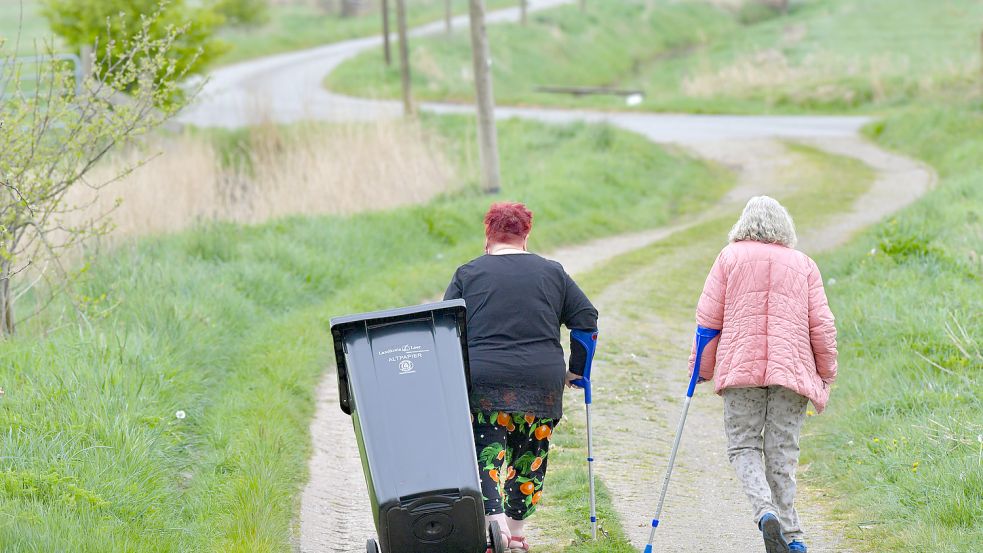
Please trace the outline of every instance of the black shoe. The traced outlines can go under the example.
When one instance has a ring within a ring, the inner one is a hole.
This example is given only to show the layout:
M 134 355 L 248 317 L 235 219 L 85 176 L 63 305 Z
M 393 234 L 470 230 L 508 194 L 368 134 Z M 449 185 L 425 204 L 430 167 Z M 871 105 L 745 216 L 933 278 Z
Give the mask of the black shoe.
M 766 553 L 790 553 L 789 545 L 784 538 L 779 520 L 773 513 L 767 513 L 759 520 L 759 527 L 762 532 Z

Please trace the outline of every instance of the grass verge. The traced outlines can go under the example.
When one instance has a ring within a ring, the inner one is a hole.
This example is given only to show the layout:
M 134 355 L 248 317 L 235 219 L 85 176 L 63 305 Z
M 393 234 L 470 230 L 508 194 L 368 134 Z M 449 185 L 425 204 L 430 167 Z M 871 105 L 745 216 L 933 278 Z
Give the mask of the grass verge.
M 91 265 L 73 291 L 92 326 L 48 331 L 50 319 L 22 329 L 23 336 L 0 344 L 0 451 L 0 540 L 6 551 L 155 551 L 288 551 L 294 536 L 293 518 L 309 452 L 308 423 L 314 408 L 314 387 L 330 360 L 328 318 L 333 315 L 413 303 L 442 289 L 454 268 L 481 251 L 481 216 L 492 198 L 460 192 L 421 206 L 344 217 L 288 218 L 256 226 L 218 224 L 167 237 L 143 240 Z M 665 152 L 640 137 L 606 127 L 579 125 L 556 127 L 516 121 L 500 126 L 504 197 L 525 201 L 537 213 L 534 248 L 543 249 L 635 228 L 651 227 L 716 200 L 728 187 L 727 175 L 690 159 Z M 452 143 L 470 144 L 474 135 L 474 122 L 463 118 L 439 118 L 430 123 Z M 455 159 L 466 167 L 475 157 L 460 146 Z
M 847 249 L 822 259 L 826 276 L 837 281 L 830 289 L 831 303 L 839 319 L 842 372 L 828 417 L 823 417 L 807 450 L 811 480 L 837 491 L 852 525 L 851 532 L 871 551 L 915 551 L 968 552 L 978 550 L 983 527 L 983 373 L 983 260 L 983 166 L 983 110 L 979 104 L 963 101 L 959 104 L 912 109 L 871 127 L 870 135 L 881 144 L 929 162 L 940 172 L 940 186 L 915 205 L 855 240 Z

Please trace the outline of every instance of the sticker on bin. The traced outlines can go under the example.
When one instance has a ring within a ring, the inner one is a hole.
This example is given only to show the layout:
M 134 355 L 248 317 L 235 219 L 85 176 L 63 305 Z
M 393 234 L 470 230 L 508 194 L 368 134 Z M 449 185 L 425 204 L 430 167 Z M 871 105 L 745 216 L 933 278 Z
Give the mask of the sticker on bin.
M 431 351 L 421 346 L 407 345 L 387 349 L 377 352 L 380 357 L 387 357 L 387 361 L 397 365 L 400 374 L 412 374 L 416 372 L 414 360 L 424 359 L 424 354 Z

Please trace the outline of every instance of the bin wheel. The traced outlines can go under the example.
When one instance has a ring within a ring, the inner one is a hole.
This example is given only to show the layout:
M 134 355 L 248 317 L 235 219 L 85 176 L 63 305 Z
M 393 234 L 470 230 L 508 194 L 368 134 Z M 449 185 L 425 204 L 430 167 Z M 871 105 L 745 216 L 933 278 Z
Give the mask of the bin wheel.
M 499 524 L 497 521 L 491 521 L 489 527 L 489 537 L 493 553 L 506 553 L 507 544 L 504 542 Z
M 366 548 L 367 553 L 381 553 L 377 542 L 373 539 L 369 539 L 367 542 L 367 550 Z

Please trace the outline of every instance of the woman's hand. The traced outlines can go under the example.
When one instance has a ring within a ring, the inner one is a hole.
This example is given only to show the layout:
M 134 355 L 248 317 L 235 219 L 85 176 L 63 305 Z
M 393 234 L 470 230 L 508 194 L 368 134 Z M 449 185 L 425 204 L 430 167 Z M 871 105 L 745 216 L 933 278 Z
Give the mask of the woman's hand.
M 567 388 L 580 388 L 580 386 L 573 385 L 573 381 L 583 378 L 581 375 L 578 375 L 568 370 L 565 377 L 565 384 Z

